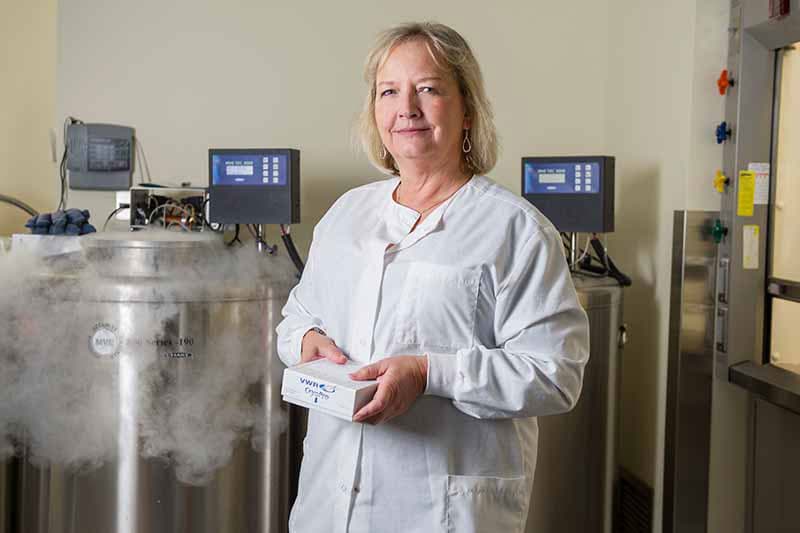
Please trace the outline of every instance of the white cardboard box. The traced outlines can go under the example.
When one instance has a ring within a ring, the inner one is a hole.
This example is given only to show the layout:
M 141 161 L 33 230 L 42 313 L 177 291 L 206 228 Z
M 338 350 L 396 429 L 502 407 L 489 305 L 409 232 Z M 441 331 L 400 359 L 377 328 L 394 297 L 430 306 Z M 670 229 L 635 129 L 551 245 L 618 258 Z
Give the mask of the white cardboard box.
M 354 381 L 347 376 L 364 366 L 349 359 L 345 364 L 339 365 L 324 358 L 314 361 L 293 366 L 284 370 L 281 393 L 284 401 L 311 409 L 315 409 L 352 422 L 354 414 L 371 400 L 378 386 L 377 381 Z

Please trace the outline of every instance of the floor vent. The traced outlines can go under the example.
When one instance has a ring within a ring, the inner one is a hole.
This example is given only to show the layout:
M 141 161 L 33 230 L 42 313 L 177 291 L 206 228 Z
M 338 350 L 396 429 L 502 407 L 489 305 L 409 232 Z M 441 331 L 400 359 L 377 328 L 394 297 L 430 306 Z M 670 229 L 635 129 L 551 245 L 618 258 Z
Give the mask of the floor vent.
M 617 486 L 614 519 L 614 533 L 651 533 L 652 529 L 653 501 L 653 489 L 625 469 L 620 469 L 620 473 Z

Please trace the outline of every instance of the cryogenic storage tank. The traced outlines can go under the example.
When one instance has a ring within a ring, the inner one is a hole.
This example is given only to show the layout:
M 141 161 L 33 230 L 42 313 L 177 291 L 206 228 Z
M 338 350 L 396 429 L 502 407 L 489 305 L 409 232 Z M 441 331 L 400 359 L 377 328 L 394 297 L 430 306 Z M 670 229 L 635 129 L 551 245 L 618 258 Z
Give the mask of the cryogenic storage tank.
M 258 254 L 255 250 L 226 248 L 216 235 L 163 233 L 81 236 L 81 250 L 40 259 L 20 288 L 14 313 L 17 402 L 17 427 L 23 427 L 24 454 L 18 480 L 18 531 L 28 533 L 216 533 L 221 532 L 270 533 L 286 531 L 294 464 L 291 441 L 294 423 L 280 397 L 281 364 L 276 355 L 275 327 L 297 272 L 287 258 Z
M 3 430 L 4 419 L 0 413 L 0 533 L 11 533 L 10 526 L 12 503 L 11 499 L 12 495 L 11 486 L 14 460 L 9 458 L 13 450 L 11 443 L 4 438 Z M 4 237 L 0 237 L 0 261 L 4 260 L 7 248 L 9 247 L 11 241 Z M 6 358 L 6 350 L 5 343 L 0 342 L 0 362 Z M 0 299 L 0 322 L 9 318 L 3 313 L 2 309 L 4 301 Z M 0 387 L 5 385 L 3 377 L 2 366 L 0 366 Z M 2 297 L 2 287 L 0 287 L 0 298 Z
M 539 428 L 538 456 L 532 497 L 526 531 L 530 533 L 611 533 L 614 485 L 616 477 L 620 375 L 620 349 L 624 341 L 622 318 L 622 289 L 614 279 L 573 276 L 580 301 L 588 316 L 590 325 L 590 358 L 586 366 L 581 397 L 573 410 L 565 414 L 538 418 Z

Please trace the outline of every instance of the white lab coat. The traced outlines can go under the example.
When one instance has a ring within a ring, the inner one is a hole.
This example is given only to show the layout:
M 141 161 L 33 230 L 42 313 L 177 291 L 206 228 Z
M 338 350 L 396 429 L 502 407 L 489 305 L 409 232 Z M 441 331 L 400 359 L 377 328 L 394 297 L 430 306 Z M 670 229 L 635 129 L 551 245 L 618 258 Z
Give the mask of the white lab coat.
M 300 533 L 452 532 L 467 533 L 522 532 L 526 521 L 535 466 L 538 431 L 535 416 L 565 412 L 575 405 L 581 389 L 583 370 L 589 354 L 587 317 L 578 301 L 565 260 L 561 238 L 549 221 L 527 202 L 485 177 L 475 176 L 409 234 L 419 214 L 393 201 L 392 193 L 400 181 L 396 177 L 357 188 L 341 196 L 315 228 L 305 272 L 290 296 L 277 329 L 279 356 L 286 365 L 299 363 L 302 336 L 312 327 L 322 328 L 351 359 L 365 364 L 397 354 L 429 355 L 429 371 L 426 391 L 405 414 L 377 426 L 351 423 L 311 410 L 297 497 L 290 519 L 290 531 Z

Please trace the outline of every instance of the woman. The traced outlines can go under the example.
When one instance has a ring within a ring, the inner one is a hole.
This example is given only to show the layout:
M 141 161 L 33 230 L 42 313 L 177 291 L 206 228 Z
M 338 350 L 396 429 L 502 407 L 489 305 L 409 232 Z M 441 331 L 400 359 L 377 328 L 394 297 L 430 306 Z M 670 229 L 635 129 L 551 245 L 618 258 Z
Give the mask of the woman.
M 531 205 L 483 176 L 495 163 L 498 146 L 478 64 L 464 38 L 441 24 L 413 23 L 385 31 L 368 57 L 366 72 L 369 91 L 362 117 L 363 144 L 374 165 L 394 177 L 351 190 L 338 199 L 316 227 L 303 279 L 291 293 L 278 329 L 278 353 L 287 366 L 324 357 L 343 364 L 348 358 L 364 365 L 352 378 L 380 380 L 374 399 L 357 413 L 354 424 L 311 410 L 297 500 L 290 521 L 291 532 L 512 532 L 524 529 L 535 466 L 538 416 L 564 412 L 576 404 L 588 355 L 588 322 L 574 291 L 557 230 Z

